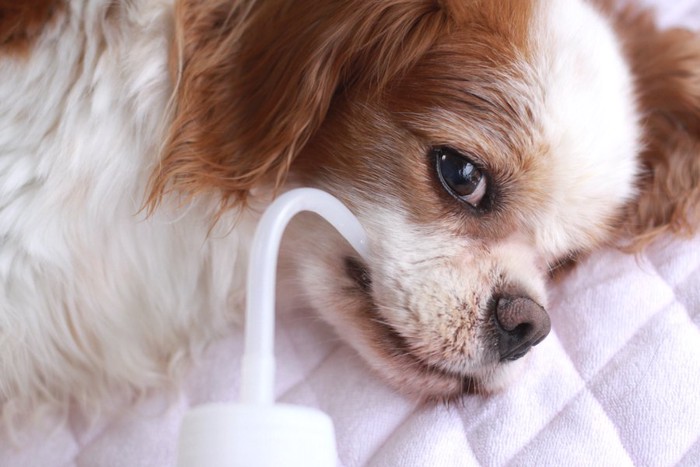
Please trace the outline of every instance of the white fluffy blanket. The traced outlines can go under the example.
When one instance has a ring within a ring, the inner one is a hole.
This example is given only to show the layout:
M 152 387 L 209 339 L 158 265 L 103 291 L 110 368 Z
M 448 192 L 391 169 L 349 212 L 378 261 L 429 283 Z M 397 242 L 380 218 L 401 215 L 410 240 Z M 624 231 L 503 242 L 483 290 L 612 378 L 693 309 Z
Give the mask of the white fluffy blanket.
M 700 237 L 686 241 L 672 240 L 657 243 L 639 259 L 608 250 L 594 255 L 554 288 L 551 304 L 552 334 L 530 354 L 527 371 L 503 393 L 489 397 L 468 396 L 453 406 L 421 406 L 396 394 L 365 366 L 362 360 L 307 310 L 293 310 L 280 318 L 277 333 L 278 365 L 277 394 L 282 401 L 317 407 L 330 414 L 335 424 L 340 466 L 582 465 L 700 465 Z M 0 436 L 0 464 L 6 466 L 173 466 L 180 419 L 189 406 L 212 401 L 234 401 L 238 387 L 241 334 L 215 343 L 189 377 L 183 396 L 172 404 L 164 395 L 154 395 L 135 408 L 88 426 L 76 416 L 60 430 L 22 435 L 19 449 L 10 444 L 6 436 Z M 661 23 L 700 24 L 700 1 L 655 1 L 663 5 Z

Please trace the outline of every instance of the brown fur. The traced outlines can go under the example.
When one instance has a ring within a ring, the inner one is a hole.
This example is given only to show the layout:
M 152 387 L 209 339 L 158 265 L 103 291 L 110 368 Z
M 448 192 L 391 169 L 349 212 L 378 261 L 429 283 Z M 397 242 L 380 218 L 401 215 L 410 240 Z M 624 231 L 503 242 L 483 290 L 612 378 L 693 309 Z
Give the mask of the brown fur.
M 643 167 L 639 183 L 640 195 L 627 209 L 623 231 L 625 236 L 633 238 L 628 245 L 630 249 L 639 250 L 663 233 L 690 234 L 697 230 L 700 220 L 700 38 L 695 34 L 682 29 L 661 30 L 656 26 L 651 12 L 641 12 L 633 6 L 623 6 L 616 15 L 616 24 L 636 78 L 646 146 L 642 154 Z
M 55 17 L 57 12 L 64 8 L 65 4 L 63 0 L 0 0 L 0 51 L 16 55 L 25 55 L 29 52 L 34 41 L 38 38 L 45 27 Z
M 543 198 L 546 185 L 522 183 L 529 173 L 546 173 L 539 148 L 531 131 L 536 133 L 528 96 L 516 91 L 528 81 L 512 63 L 523 53 L 497 32 L 486 40 L 478 35 L 480 43 L 467 33 L 444 33 L 430 51 L 388 89 L 381 98 L 369 98 L 365 89 L 337 99 L 323 126 L 296 163 L 297 172 L 303 175 L 302 184 L 312 185 L 321 180 L 322 188 L 331 189 L 349 180 L 362 184 L 366 192 L 383 193 L 402 201 L 402 207 L 418 225 L 439 224 L 461 237 L 503 239 L 519 227 L 518 217 L 537 207 L 538 197 Z M 492 212 L 485 212 L 477 222 L 465 214 L 465 209 L 440 187 L 434 169 L 435 160 L 430 156 L 431 147 L 443 145 L 457 148 L 488 169 L 494 186 L 503 186 L 510 196 L 502 196 Z M 516 198 L 521 209 L 508 208 Z M 475 27 L 484 27 L 484 22 L 474 23 Z M 499 73 L 509 74 L 507 81 Z
M 273 0 L 263 2 L 210 0 L 206 2 L 183 0 L 176 5 L 177 42 L 172 55 L 180 63 L 173 68 L 178 83 L 174 121 L 165 147 L 161 166 L 152 179 L 151 206 L 155 205 L 165 191 L 175 190 L 190 196 L 209 191 L 221 195 L 223 209 L 245 201 L 251 188 L 266 182 L 277 186 L 285 178 L 292 162 L 321 125 L 334 98 L 363 86 L 377 96 L 392 78 L 405 72 L 425 53 L 438 38 L 448 33 L 454 24 L 467 22 L 488 31 L 496 39 L 508 34 L 511 43 L 524 51 L 526 47 L 527 7 L 495 7 L 485 0 L 479 18 L 469 18 L 458 8 L 459 2 L 411 0 L 341 2 L 295 2 L 292 10 L 285 1 Z
M 426 50 L 437 35 L 448 27 L 447 21 L 435 2 L 426 0 L 400 0 L 377 2 L 296 2 L 291 10 L 288 3 L 274 0 L 262 2 L 240 1 L 231 6 L 229 1 L 209 1 L 205 3 L 183 0 L 178 5 L 177 15 L 179 68 L 175 118 L 165 149 L 161 168 L 153 177 L 151 202 L 157 201 L 163 192 L 174 189 L 190 195 L 213 191 L 222 195 L 224 207 L 245 201 L 251 188 L 266 182 L 279 184 L 286 174 L 292 161 L 321 124 L 335 94 L 364 81 L 379 88 L 389 79 L 407 68 Z
M 192 196 L 203 192 L 221 195 L 223 208 L 245 202 L 252 187 L 265 183 L 277 186 L 286 176 L 293 161 L 323 123 L 333 100 L 363 85 L 378 94 L 391 79 L 412 67 L 438 39 L 459 25 L 478 30 L 480 39 L 494 37 L 493 43 L 475 44 L 483 48 L 493 47 L 493 62 L 513 61 L 513 52 L 527 58 L 528 8 L 507 8 L 511 4 L 475 0 L 467 6 L 457 1 L 399 0 L 380 2 L 298 2 L 288 11 L 281 0 L 256 1 L 182 0 L 177 5 L 174 77 L 178 83 L 174 120 L 160 166 L 152 178 L 151 205 L 155 205 L 163 193 L 173 190 Z M 691 33 L 679 30 L 661 31 L 654 25 L 651 15 L 606 1 L 603 8 L 613 16 L 636 75 L 646 137 L 638 199 L 628 207 L 622 230 L 633 248 L 640 248 L 663 232 L 692 233 L 700 217 L 700 140 L 700 41 Z M 510 108 L 521 119 L 528 117 L 526 108 Z

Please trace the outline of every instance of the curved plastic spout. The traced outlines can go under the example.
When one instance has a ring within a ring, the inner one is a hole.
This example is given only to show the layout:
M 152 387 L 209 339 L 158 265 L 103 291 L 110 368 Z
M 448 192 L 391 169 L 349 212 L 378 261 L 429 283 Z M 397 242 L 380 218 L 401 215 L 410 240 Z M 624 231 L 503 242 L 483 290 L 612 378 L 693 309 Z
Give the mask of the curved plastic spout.
M 281 196 L 270 205 L 262 217 L 254 237 L 248 270 L 245 342 L 242 371 L 241 400 L 235 404 L 216 403 L 195 407 L 186 414 L 181 427 L 178 450 L 178 467 L 250 467 L 276 467 L 282 465 L 293 467 L 330 467 L 336 464 L 337 458 L 332 420 L 324 413 L 313 408 L 274 403 L 274 358 L 273 354 L 274 334 L 275 284 L 278 252 L 283 232 L 292 217 L 301 211 L 311 211 L 319 214 L 328 221 L 344 236 L 363 258 L 367 258 L 366 234 L 357 220 L 344 205 L 327 193 L 315 189 L 304 188 L 293 190 Z
M 298 188 L 283 194 L 268 207 L 261 219 L 256 230 L 250 254 L 247 281 L 245 347 L 242 365 L 241 403 L 273 404 L 274 370 L 274 334 L 275 288 L 278 252 L 283 232 L 291 219 L 300 212 L 309 211 L 317 213 L 329 222 L 365 260 L 368 254 L 365 231 L 353 214 L 338 200 L 324 191 L 310 188 Z

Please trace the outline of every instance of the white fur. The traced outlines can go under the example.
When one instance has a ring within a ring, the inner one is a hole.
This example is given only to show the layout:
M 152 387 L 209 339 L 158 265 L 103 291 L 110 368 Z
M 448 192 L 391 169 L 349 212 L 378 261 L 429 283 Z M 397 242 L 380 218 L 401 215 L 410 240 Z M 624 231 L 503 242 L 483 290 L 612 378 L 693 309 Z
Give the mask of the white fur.
M 108 20 L 109 0 L 70 2 L 70 12 L 46 33 L 28 60 L 0 60 L 0 291 L 0 397 L 10 400 L 3 413 L 30 409 L 39 401 L 54 401 L 58 407 L 72 400 L 95 403 L 114 387 L 144 389 L 163 384 L 167 370 L 188 351 L 187 342 L 201 342 L 224 327 L 241 301 L 244 256 L 239 245 L 249 237 L 252 222 L 244 220 L 232 234 L 226 219 L 208 236 L 212 211 L 204 201 L 177 210 L 177 200 L 170 200 L 150 218 L 141 211 L 148 177 L 155 164 L 166 123 L 166 108 L 172 89 L 165 66 L 173 19 L 171 1 L 144 1 L 124 3 L 118 23 Z
M 531 41 L 536 45 L 536 69 L 542 83 L 546 83 L 542 98 L 542 109 L 539 119 L 547 145 L 552 179 L 549 185 L 553 188 L 547 208 L 538 214 L 542 226 L 535 235 L 538 248 L 551 258 L 573 249 L 586 247 L 604 235 L 602 231 L 619 203 L 632 197 L 641 134 L 634 99 L 633 79 L 623 56 L 619 42 L 604 19 L 587 4 L 580 2 L 561 2 L 541 1 Z

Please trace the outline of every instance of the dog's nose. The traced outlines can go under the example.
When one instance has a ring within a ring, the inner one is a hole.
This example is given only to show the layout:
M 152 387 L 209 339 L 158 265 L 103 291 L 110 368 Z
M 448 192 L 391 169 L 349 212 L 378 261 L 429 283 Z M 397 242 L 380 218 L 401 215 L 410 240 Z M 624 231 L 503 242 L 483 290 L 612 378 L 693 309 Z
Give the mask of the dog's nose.
M 550 319 L 545 309 L 527 297 L 498 296 L 494 298 L 494 310 L 497 332 L 498 349 L 502 360 L 517 360 L 526 354 L 532 346 L 536 345 L 546 337 L 551 327 Z

